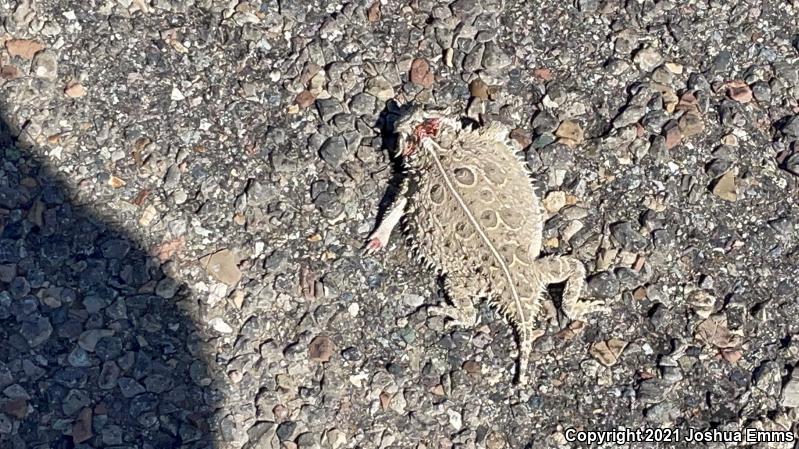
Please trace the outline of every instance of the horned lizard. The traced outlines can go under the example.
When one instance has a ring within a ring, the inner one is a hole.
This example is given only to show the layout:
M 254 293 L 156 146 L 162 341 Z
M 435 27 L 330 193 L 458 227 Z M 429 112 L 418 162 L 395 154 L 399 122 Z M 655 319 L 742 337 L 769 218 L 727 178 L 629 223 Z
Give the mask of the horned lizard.
M 515 326 L 519 341 L 517 383 L 527 383 L 526 371 L 534 341 L 546 332 L 539 328 L 539 321 L 553 313 L 543 299 L 548 284 L 566 281 L 562 297 L 562 310 L 569 319 L 579 319 L 589 313 L 605 309 L 601 301 L 580 300 L 585 283 L 585 269 L 577 259 L 561 256 L 540 257 L 543 225 L 547 217 L 531 184 L 528 171 L 515 154 L 507 128 L 497 123 L 473 130 L 446 113 L 438 114 L 413 106 L 395 124 L 398 140 L 398 155 L 402 156 L 405 175 L 400 194 L 366 244 L 367 253 L 386 247 L 394 227 L 402 220 L 417 255 L 443 275 L 446 294 L 452 305 L 431 307 L 429 312 L 450 318 L 446 326 L 474 326 L 477 321 L 476 299 L 486 298 Z

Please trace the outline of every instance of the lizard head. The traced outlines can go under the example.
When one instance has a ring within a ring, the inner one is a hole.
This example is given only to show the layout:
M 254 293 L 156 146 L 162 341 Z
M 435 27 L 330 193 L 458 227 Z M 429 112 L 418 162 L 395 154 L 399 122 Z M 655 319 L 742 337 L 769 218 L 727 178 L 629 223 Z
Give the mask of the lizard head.
M 430 137 L 436 137 L 442 125 L 442 119 L 448 115 L 448 109 L 438 111 L 434 110 L 426 110 L 417 105 L 409 105 L 399 118 L 395 123 L 394 129 L 398 136 L 397 147 L 397 155 L 401 155 L 407 157 L 411 157 L 415 154 L 423 140 Z

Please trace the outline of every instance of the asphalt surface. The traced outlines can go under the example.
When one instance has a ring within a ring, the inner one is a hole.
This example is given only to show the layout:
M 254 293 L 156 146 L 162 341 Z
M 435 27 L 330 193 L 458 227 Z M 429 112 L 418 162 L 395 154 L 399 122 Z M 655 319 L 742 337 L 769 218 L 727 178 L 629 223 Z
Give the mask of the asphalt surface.
M 740 447 L 733 440 L 747 428 L 775 431 L 769 438 L 787 439 L 798 430 L 799 385 L 797 209 L 799 165 L 799 4 L 789 1 L 493 1 L 483 0 L 379 2 L 130 0 L 78 2 L 0 0 L 0 448 L 578 448 L 576 431 L 666 429 L 645 442 L 606 443 L 597 447 L 699 447 L 688 438 L 691 430 L 710 431 L 708 448 Z M 512 129 L 550 215 L 544 233 L 544 253 L 573 255 L 589 272 L 587 296 L 606 300 L 612 310 L 572 324 L 563 317 L 537 343 L 527 388 L 512 384 L 516 345 L 510 324 L 483 303 L 477 327 L 449 330 L 426 309 L 446 299 L 436 275 L 415 264 L 397 237 L 384 253 L 367 257 L 360 251 L 397 184 L 391 125 L 405 102 L 444 108 L 483 124 L 499 120 Z M 795 448 L 793 441 L 750 444 L 758 448 Z

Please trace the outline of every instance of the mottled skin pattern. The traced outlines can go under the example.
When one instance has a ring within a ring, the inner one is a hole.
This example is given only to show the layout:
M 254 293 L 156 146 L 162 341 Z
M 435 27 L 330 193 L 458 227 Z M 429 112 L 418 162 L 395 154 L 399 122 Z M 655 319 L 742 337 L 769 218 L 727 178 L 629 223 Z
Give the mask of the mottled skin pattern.
M 563 312 L 572 319 L 581 318 L 584 314 L 603 308 L 599 302 L 579 300 L 584 284 L 585 271 L 581 263 L 569 257 L 540 257 L 542 230 L 546 216 L 530 182 L 528 172 L 518 160 L 508 139 L 508 130 L 496 123 L 476 130 L 461 127 L 460 121 L 444 116 L 430 116 L 416 109 L 403 118 L 396 125 L 407 174 L 403 187 L 403 193 L 393 209 L 370 238 L 369 249 L 374 250 L 384 247 L 397 220 L 404 214 L 406 231 L 419 256 L 443 273 L 448 296 L 453 305 L 433 307 L 430 312 L 452 318 L 452 325 L 473 326 L 478 318 L 474 302 L 483 296 L 499 309 L 517 329 L 520 347 L 519 356 L 518 381 L 524 384 L 532 343 L 545 332 L 539 329 L 539 319 L 543 318 L 543 299 L 547 284 L 567 281 L 563 296 Z

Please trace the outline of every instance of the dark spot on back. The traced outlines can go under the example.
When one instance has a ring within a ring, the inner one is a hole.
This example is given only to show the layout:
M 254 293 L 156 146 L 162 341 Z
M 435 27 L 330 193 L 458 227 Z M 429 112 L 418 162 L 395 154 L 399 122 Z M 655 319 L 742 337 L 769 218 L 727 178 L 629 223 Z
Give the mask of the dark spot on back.
M 471 169 L 465 167 L 462 167 L 455 169 L 454 174 L 457 181 L 461 184 L 465 186 L 471 186 L 475 184 L 475 176 Z

